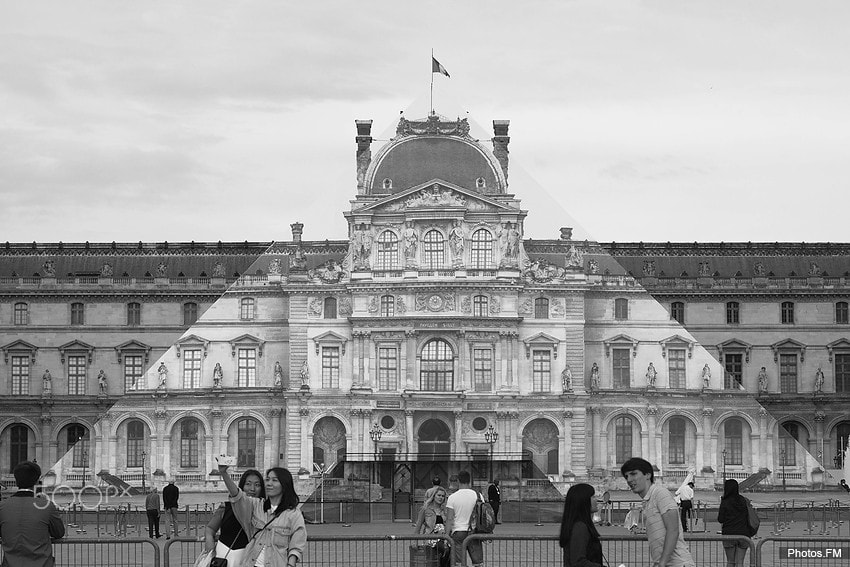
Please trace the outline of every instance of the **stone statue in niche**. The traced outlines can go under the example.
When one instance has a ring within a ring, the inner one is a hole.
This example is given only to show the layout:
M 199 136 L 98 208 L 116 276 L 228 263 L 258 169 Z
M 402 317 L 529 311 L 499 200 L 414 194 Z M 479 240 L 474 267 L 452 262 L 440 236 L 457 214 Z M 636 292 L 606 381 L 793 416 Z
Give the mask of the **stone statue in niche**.
M 114 271 L 112 265 L 109 263 L 104 263 L 100 271 L 100 277 L 106 278 L 113 277 Z
M 590 385 L 591 391 L 596 392 L 600 391 L 600 382 L 599 369 L 598 365 L 595 361 L 592 365 L 590 375 Z
M 416 267 L 416 263 L 418 243 L 418 235 L 413 222 L 407 222 L 402 234 L 404 246 L 405 266 L 408 267 Z
M 226 273 L 224 265 L 220 262 L 216 262 L 213 268 L 212 273 L 212 277 L 217 278 L 222 278 L 226 277 Z
M 97 378 L 99 389 L 99 395 L 107 395 L 107 391 L 108 387 L 107 380 L 105 373 L 105 371 L 101 369 L 99 373 Z
M 157 371 L 158 373 L 158 383 L 157 390 L 165 390 L 167 386 L 168 373 L 169 373 L 168 369 L 164 362 L 161 363 Z
M 301 388 L 303 390 L 309 390 L 310 388 L 309 384 L 310 380 L 310 373 L 308 363 L 305 359 L 302 365 L 300 372 Z
M 165 263 L 161 262 L 157 265 L 156 272 L 156 277 L 161 278 L 167 277 L 167 266 Z
M 646 382 L 648 387 L 653 388 L 656 386 L 657 372 L 652 362 L 650 362 L 647 368 L 646 375 Z
M 283 370 L 281 366 L 279 361 L 276 361 L 274 368 L 274 386 L 278 387 L 282 386 Z
M 48 368 L 44 373 L 42 377 L 43 386 L 43 390 L 42 395 L 48 397 L 52 395 L 52 376 Z
M 703 389 L 709 389 L 711 384 L 711 372 L 708 362 L 703 366 L 701 377 L 702 375 Z
M 455 220 L 453 226 L 449 232 L 449 245 L 452 255 L 454 267 L 462 267 L 463 263 L 464 247 L 464 243 L 465 235 L 463 225 L 461 220 Z
M 213 388 L 219 389 L 222 387 L 223 373 L 220 363 L 216 363 L 213 372 Z
M 507 266 L 516 266 L 519 257 L 520 233 L 516 223 L 505 223 L 504 227 L 500 227 L 498 236 L 500 244 L 502 261 L 500 265 Z
M 43 275 L 46 277 L 55 277 L 55 262 L 52 260 L 48 260 L 43 263 L 42 267 L 43 271 Z
M 373 238 L 371 231 L 365 227 L 368 225 L 362 225 L 361 227 L 354 230 L 352 240 L 354 265 L 356 269 L 364 269 L 368 270 L 370 267 L 370 258 L 372 250 Z
M 571 245 L 566 257 L 566 266 L 569 267 L 580 268 L 583 264 L 583 252 L 575 247 L 574 245 Z
M 572 374 L 570 365 L 567 363 L 564 369 L 561 374 L 563 392 L 567 393 L 572 391 Z
M 768 378 L 766 370 L 766 367 L 762 366 L 760 370 L 757 377 L 758 385 L 759 392 L 767 392 L 768 388 Z
M 815 377 L 815 389 L 816 393 L 823 393 L 823 388 L 825 379 L 824 374 L 821 368 L 822 367 L 818 367 Z

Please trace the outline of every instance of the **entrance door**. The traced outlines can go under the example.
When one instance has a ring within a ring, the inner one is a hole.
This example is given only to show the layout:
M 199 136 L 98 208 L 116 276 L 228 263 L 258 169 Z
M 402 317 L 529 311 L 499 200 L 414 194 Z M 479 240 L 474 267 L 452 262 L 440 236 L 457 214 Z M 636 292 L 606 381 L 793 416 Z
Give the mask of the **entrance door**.
M 410 521 L 412 518 L 412 473 L 410 465 L 406 463 L 400 463 L 395 465 L 393 473 L 393 484 L 392 488 L 393 506 L 393 520 L 401 520 Z
M 382 488 L 392 488 L 393 482 L 393 471 L 395 463 L 396 452 L 396 448 L 382 448 L 380 451 L 380 456 L 378 466 L 378 482 Z

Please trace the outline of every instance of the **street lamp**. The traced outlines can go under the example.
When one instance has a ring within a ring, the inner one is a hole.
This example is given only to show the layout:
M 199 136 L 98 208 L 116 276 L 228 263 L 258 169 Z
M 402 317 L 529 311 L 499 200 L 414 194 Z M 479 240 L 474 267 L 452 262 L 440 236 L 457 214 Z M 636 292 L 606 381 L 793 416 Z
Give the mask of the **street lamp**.
M 372 468 L 373 466 L 372 474 L 372 478 L 373 482 L 377 482 L 376 474 L 375 469 L 375 464 L 378 459 L 378 448 L 377 446 L 382 436 L 382 431 L 377 422 L 375 422 L 369 432 L 369 433 L 374 445 L 374 451 Z
M 725 484 L 726 476 L 726 460 L 727 450 L 724 448 L 721 452 L 722 457 L 723 475 L 723 481 Z
M 493 445 L 497 442 L 499 435 L 498 433 L 491 424 L 488 427 L 484 434 L 485 441 L 489 444 L 490 477 L 490 481 L 494 480 L 493 479 Z
M 143 450 L 141 454 L 142 460 L 142 488 L 143 494 L 146 494 L 146 481 L 145 462 L 146 452 Z
M 782 478 L 783 491 L 787 490 L 786 489 L 786 476 L 785 472 L 786 456 L 786 451 L 784 447 L 780 451 L 780 462 Z
M 84 444 L 84 436 L 80 435 L 78 438 L 78 443 L 81 443 L 82 449 L 82 459 L 83 467 L 82 482 L 82 486 L 80 494 L 83 494 L 86 486 L 87 458 L 88 458 L 87 451 Z

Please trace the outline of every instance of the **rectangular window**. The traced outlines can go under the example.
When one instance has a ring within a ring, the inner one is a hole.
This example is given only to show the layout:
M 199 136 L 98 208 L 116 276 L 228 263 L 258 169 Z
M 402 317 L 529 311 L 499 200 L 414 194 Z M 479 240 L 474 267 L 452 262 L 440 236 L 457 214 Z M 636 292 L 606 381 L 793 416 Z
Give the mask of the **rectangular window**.
M 551 387 L 551 354 L 549 350 L 533 350 L 533 392 L 549 392 Z
M 84 325 L 84 303 L 73 303 L 71 306 L 71 325 Z
M 667 354 L 668 358 L 669 386 L 671 388 L 681 389 L 686 387 L 686 375 L 685 371 L 686 365 L 686 351 L 683 349 L 669 349 Z
M 21 302 L 14 304 L 14 325 L 28 325 L 28 304 Z
M 837 324 L 848 324 L 850 321 L 850 309 L 847 302 L 837 302 L 835 308 L 835 319 Z
M 11 356 L 12 370 L 12 382 L 11 395 L 29 395 L 30 369 L 30 356 Z
M 380 390 L 388 390 L 392 391 L 398 389 L 398 349 L 394 347 L 380 347 L 378 350 L 378 386 Z
M 322 347 L 322 388 L 339 388 L 340 361 L 339 352 L 339 347 Z
M 85 395 L 86 373 L 86 355 L 70 355 L 67 357 L 68 391 L 69 395 Z
M 728 302 L 726 305 L 726 320 L 727 324 L 740 324 L 740 310 L 738 302 Z
M 780 389 L 781 393 L 796 393 L 798 390 L 797 384 L 798 380 L 798 375 L 797 354 L 784 354 L 780 353 Z
M 257 350 L 248 348 L 240 348 L 238 351 L 238 378 L 237 385 L 240 387 L 256 387 Z
M 181 468 L 195 468 L 198 466 L 199 448 L 199 442 L 197 436 L 185 436 L 180 438 L 180 447 L 181 451 L 180 458 L 180 464 Z
M 488 296 L 477 295 L 473 297 L 473 316 L 478 317 L 483 317 L 487 316 L 488 312 Z
M 630 387 L 631 368 L 630 369 L 631 353 L 630 349 L 620 348 L 615 348 L 612 351 L 613 388 L 626 388 Z
M 124 355 L 124 381 L 125 391 L 131 391 L 142 388 L 141 378 L 143 374 L 143 355 Z
M 850 392 L 850 354 L 835 354 L 835 392 L 845 393 Z
M 725 389 L 740 389 L 742 386 L 742 354 L 724 354 L 724 364 L 725 372 L 724 385 Z
M 201 358 L 202 354 L 200 349 L 183 350 L 183 388 L 188 389 L 200 388 L 201 378 Z
M 253 298 L 243 298 L 240 303 L 240 319 L 245 320 L 253 320 L 255 316 L 255 302 Z
M 781 466 L 796 466 L 796 440 L 786 432 L 780 428 L 780 448 L 779 462 Z
M 681 324 L 685 324 L 685 306 L 683 302 L 673 302 L 671 305 L 671 319 L 676 321 Z
M 142 453 L 144 449 L 144 438 L 134 437 L 127 436 L 127 467 L 143 467 Z
M 476 349 L 473 349 L 473 376 L 474 390 L 488 392 L 492 390 L 493 374 L 493 352 L 491 348 Z
M 794 302 L 783 302 L 781 305 L 781 320 L 782 324 L 794 324 Z
M 395 300 L 394 296 L 390 295 L 386 295 L 381 297 L 380 304 L 380 312 L 382 317 L 390 317 L 394 316 L 394 312 Z
M 614 315 L 615 319 L 620 320 L 628 320 L 628 300 L 624 298 L 615 299 L 614 310 Z
M 137 303 L 129 303 L 127 306 L 127 326 L 139 326 L 141 323 L 141 304 Z

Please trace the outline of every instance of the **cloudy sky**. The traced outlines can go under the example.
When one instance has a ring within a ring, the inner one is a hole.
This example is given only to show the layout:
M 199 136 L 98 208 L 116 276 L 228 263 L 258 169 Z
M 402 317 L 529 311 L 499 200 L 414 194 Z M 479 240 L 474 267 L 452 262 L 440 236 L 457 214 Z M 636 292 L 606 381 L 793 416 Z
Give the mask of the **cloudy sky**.
M 850 38 L 846 32 L 850 4 L 842 1 L 812 3 L 781 0 L 735 2 L 658 0 L 654 1 L 318 2 L 242 1 L 142 2 L 3 2 L 0 9 L 0 241 L 195 241 L 289 239 L 291 221 L 305 222 L 305 239 L 344 238 L 343 210 L 355 193 L 355 119 L 374 119 L 373 135 L 386 139 L 403 109 L 410 119 L 428 113 L 431 48 L 452 76 L 434 78 L 434 109 L 447 116 L 466 116 L 479 125 L 472 133 L 488 140 L 492 119 L 511 119 L 511 188 L 530 212 L 525 232 L 534 238 L 556 237 L 560 226 L 584 227 L 577 234 L 604 241 L 850 241 L 846 226 L 850 194 L 845 169 L 850 161 Z

